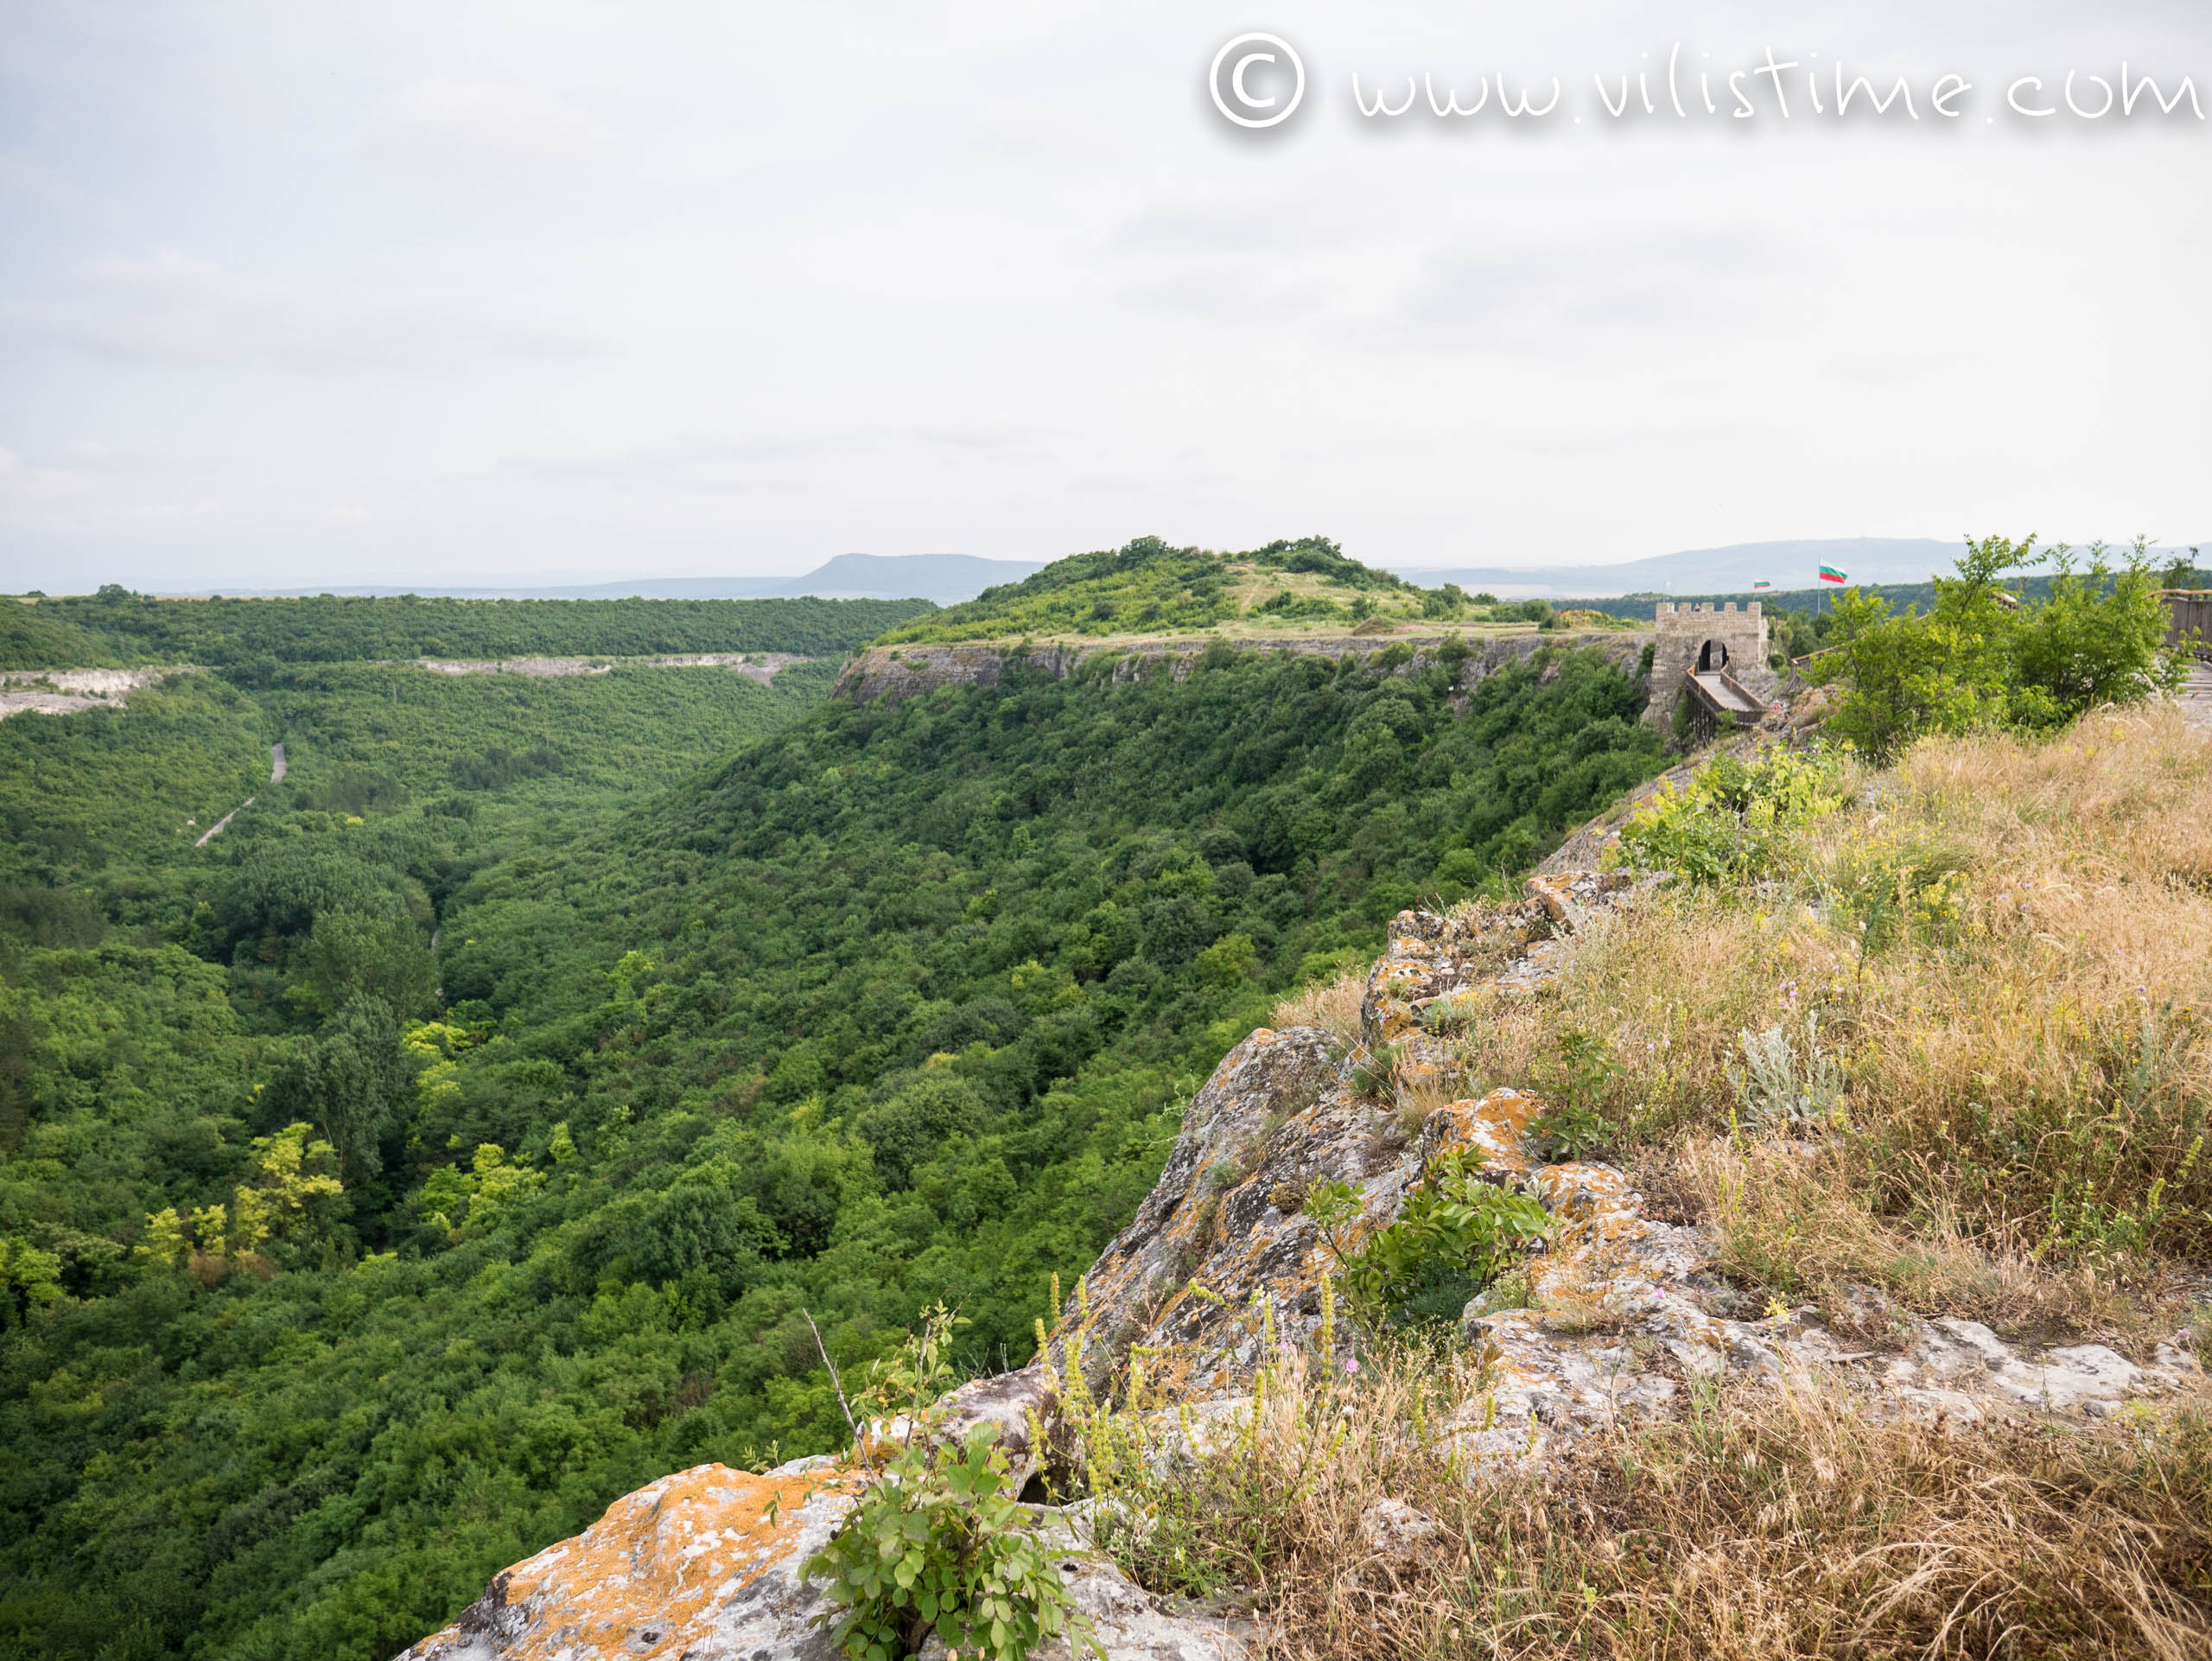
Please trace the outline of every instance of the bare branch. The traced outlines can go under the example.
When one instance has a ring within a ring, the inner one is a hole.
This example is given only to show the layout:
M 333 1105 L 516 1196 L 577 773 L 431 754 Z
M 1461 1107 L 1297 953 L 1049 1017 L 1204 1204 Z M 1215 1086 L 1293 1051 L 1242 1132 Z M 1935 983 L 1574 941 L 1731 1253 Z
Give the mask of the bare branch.
M 827 1350 L 825 1342 L 810 1313 L 802 1308 L 802 1314 L 806 1319 L 854 1438 L 854 1445 L 857 1449 L 862 1439 L 842 1386 L 839 1373 Z

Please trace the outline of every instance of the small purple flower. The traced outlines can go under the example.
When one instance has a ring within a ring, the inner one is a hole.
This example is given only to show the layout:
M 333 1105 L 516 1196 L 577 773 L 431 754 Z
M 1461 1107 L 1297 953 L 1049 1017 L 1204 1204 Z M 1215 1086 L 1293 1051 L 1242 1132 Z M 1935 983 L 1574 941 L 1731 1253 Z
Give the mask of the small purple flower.
M 1356 1375 L 1359 1370 L 1358 1364 L 1356 1358 L 1348 1358 L 1344 1359 L 1344 1369 L 1347 1375 Z

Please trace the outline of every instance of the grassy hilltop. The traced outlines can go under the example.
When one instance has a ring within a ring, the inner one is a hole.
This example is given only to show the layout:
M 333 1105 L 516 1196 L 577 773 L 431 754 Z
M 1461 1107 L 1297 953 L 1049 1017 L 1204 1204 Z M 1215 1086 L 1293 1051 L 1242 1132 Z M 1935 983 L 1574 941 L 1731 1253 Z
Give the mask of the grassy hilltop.
M 1217 553 L 1142 537 L 1122 548 L 1064 558 L 1018 583 L 988 589 L 976 600 L 902 623 L 881 637 L 880 645 L 1025 639 L 1112 643 L 1157 636 L 1211 633 L 1230 640 L 1380 635 L 1415 627 L 1529 628 L 1561 620 L 1578 627 L 1630 627 L 1600 613 L 1557 612 L 1548 602 L 1499 603 L 1488 595 L 1469 595 L 1452 584 L 1427 590 L 1350 558 L 1326 538 L 1310 537 L 1240 553 Z

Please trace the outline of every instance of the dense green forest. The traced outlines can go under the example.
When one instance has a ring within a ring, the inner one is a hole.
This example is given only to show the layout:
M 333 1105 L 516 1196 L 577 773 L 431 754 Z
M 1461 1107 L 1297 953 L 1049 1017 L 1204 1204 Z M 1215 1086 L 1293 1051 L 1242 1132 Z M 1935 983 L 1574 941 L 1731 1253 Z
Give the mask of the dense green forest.
M 439 678 L 405 666 L 302 665 L 176 679 L 121 710 L 0 723 L 0 801 L 11 832 L 0 939 L 0 1657 L 385 1657 L 451 1616 L 498 1568 L 582 1526 L 622 1492 L 702 1459 L 750 1465 L 835 1444 L 842 1429 L 804 1314 L 843 1362 L 864 1363 L 940 1295 L 969 1315 L 968 1366 L 1022 1362 L 1052 1273 L 1076 1274 L 1135 1210 L 1173 1140 L 1179 1105 L 1284 990 L 1371 952 L 1396 908 L 1499 882 L 1662 760 L 1635 685 L 1592 653 L 1551 652 L 1453 692 L 1452 670 L 1397 646 L 1342 663 L 1219 645 L 1185 678 L 1015 676 L 888 709 L 825 701 L 830 664 L 785 671 L 771 690 L 723 671 L 632 669 L 588 678 Z M 257 792 L 257 802 L 205 849 L 181 832 Z M 283 740 L 293 767 L 271 786 L 266 746 Z
M 927 601 L 814 599 L 554 601 L 343 596 L 272 599 L 157 599 L 110 585 L 92 595 L 41 599 L 0 606 L 0 669 L 101 666 L 112 664 L 186 662 L 225 666 L 443 658 L 477 659 L 524 655 L 640 656 L 658 653 L 782 652 L 810 656 L 842 654 L 896 624 L 934 608 Z

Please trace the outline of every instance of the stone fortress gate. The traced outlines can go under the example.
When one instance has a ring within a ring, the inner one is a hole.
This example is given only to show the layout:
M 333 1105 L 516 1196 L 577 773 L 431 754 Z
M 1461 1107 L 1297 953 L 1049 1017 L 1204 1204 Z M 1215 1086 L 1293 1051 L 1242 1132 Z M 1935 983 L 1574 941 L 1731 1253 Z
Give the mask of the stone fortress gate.
M 1659 602 L 1656 608 L 1656 633 L 1645 721 L 1655 727 L 1669 723 L 1681 697 L 1695 697 L 1710 710 L 1723 710 L 1754 720 L 1765 712 L 1765 700 L 1772 697 L 1779 679 L 1769 667 L 1770 636 L 1761 602 L 1754 601 L 1741 612 L 1733 601 L 1719 606 Z

